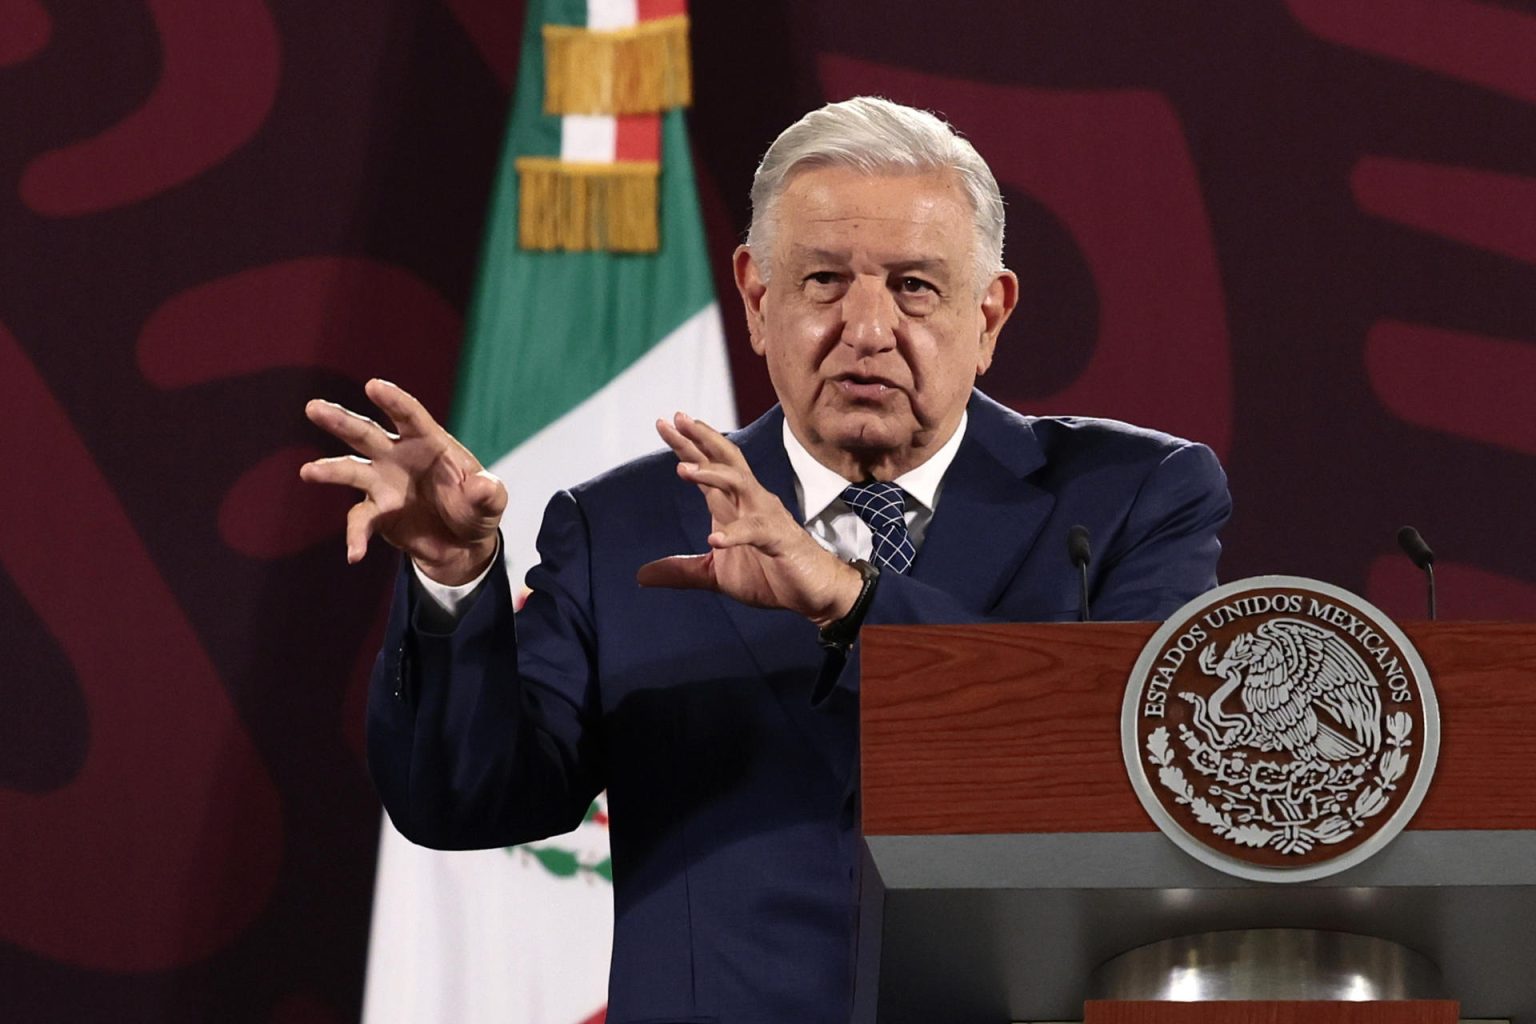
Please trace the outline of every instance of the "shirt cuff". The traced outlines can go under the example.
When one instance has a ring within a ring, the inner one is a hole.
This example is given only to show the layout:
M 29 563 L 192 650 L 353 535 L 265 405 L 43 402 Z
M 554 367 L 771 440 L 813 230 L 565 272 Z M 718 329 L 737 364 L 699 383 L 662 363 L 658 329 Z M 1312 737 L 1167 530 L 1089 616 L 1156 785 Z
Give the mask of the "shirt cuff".
M 460 585 L 448 585 L 433 580 L 411 559 L 411 567 L 422 590 L 442 611 L 451 620 L 456 621 L 475 591 L 501 562 L 501 551 L 499 543 L 496 554 L 481 573 L 470 581 Z

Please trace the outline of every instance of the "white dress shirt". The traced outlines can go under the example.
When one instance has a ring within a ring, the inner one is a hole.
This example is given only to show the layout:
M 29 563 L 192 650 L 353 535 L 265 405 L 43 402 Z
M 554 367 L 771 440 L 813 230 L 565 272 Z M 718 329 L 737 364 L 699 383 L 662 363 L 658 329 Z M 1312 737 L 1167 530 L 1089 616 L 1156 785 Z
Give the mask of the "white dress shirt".
M 786 419 L 783 425 L 783 442 L 795 479 L 795 490 L 805 528 L 822 547 L 845 560 L 868 559 L 873 551 L 873 531 L 841 498 L 842 491 L 852 482 L 818 462 L 792 433 Z M 938 503 L 944 477 L 957 452 L 966 430 L 969 415 L 964 412 L 955 433 L 930 459 L 892 481 L 907 494 L 905 517 L 914 550 L 919 550 Z M 432 580 L 412 561 L 412 567 L 422 588 L 448 616 L 456 618 L 466 600 L 500 561 L 497 557 L 473 581 L 452 587 Z
M 820 545 L 845 560 L 868 559 L 872 553 L 874 540 L 872 530 L 840 496 L 849 484 L 864 481 L 850 481 L 818 462 L 793 435 L 786 420 L 783 427 L 783 442 L 795 476 L 795 491 L 802 511 L 801 520 Z M 937 506 L 944 477 L 964 436 L 968 416 L 965 412 L 953 436 L 925 462 L 892 481 L 906 493 L 905 518 L 914 549 L 918 550 Z

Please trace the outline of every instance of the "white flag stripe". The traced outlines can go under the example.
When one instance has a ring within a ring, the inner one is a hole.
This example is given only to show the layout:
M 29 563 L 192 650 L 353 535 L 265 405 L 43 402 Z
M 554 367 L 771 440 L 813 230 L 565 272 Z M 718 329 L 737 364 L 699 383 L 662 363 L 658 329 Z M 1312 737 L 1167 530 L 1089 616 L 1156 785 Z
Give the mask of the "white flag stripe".
M 718 304 L 712 303 L 677 328 L 602 389 L 489 468 L 506 482 L 512 498 L 502 524 L 509 573 L 515 590 L 536 558 L 534 541 L 546 501 L 555 493 L 662 445 L 653 423 L 681 409 L 721 429 L 734 429 L 736 416 Z
M 561 159 L 572 162 L 613 163 L 616 159 L 616 118 L 611 115 L 572 115 L 561 116 Z
M 634 26 L 638 21 L 638 0 L 588 0 L 587 28 L 594 30 L 612 30 Z
M 603 986 L 593 980 L 606 978 L 611 946 L 611 886 L 591 878 L 563 879 L 550 875 L 527 854 L 490 850 L 445 853 L 410 844 L 385 819 L 382 829 L 362 1018 L 368 1024 L 421 1024 L 426 1021 L 459 1024 L 508 1024 L 513 1021 L 579 1024 L 604 1005 Z M 590 922 L 586 927 L 572 928 L 572 921 Z

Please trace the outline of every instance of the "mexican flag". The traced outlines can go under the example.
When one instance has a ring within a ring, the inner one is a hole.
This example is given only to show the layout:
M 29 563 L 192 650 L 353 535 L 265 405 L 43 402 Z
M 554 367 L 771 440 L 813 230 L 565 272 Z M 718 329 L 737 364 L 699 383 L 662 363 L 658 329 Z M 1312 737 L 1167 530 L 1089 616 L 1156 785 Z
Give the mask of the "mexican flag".
M 492 205 L 483 264 L 470 316 L 452 423 L 456 435 L 506 482 L 511 498 L 503 523 L 507 568 L 516 592 L 536 558 L 534 543 L 544 504 L 552 494 L 660 445 L 652 422 L 680 408 L 720 426 L 733 426 L 735 415 L 718 308 L 714 299 L 682 111 L 691 91 L 683 0 L 531 0 L 511 121 Z M 602 1020 L 611 940 L 612 901 L 605 801 L 600 797 L 582 826 L 570 835 L 510 850 L 442 853 L 412 846 L 385 821 L 380 850 L 364 1007 L 364 1024 L 420 1022 L 571 1024 Z

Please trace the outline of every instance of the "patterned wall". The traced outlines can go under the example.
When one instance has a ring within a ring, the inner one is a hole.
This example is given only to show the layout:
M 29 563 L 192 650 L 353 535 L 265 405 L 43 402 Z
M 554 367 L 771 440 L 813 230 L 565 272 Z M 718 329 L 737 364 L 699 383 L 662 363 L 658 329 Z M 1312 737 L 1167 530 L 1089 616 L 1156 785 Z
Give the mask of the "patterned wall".
M 501 0 L 0 0 L 0 798 L 0 1015 L 9 1020 L 346 1022 L 358 1014 L 377 817 L 361 762 L 361 690 L 392 565 L 382 557 L 345 572 L 339 530 L 346 497 L 300 489 L 294 469 L 324 444 L 299 411 L 313 393 L 356 402 L 367 375 L 390 375 L 444 408 L 511 80 L 522 5 Z M 1457 618 L 1536 616 L 1536 551 L 1524 526 L 1536 481 L 1536 8 L 1470 0 L 1270 0 L 1230 4 L 1062 0 L 958 2 L 784 0 L 757 5 L 695 3 L 696 160 L 723 296 L 727 254 L 746 224 L 746 184 L 758 153 L 779 128 L 822 99 L 873 91 L 940 110 L 969 133 L 996 169 L 1010 206 L 1010 259 L 1025 296 L 985 386 L 1017 408 L 1121 416 L 1207 440 L 1225 457 L 1237 503 L 1223 576 L 1298 571 L 1357 589 L 1401 617 L 1420 613 L 1420 580 L 1391 544 L 1400 523 L 1414 522 L 1441 554 L 1442 610 Z M 726 302 L 743 416 L 762 411 L 771 393 Z

